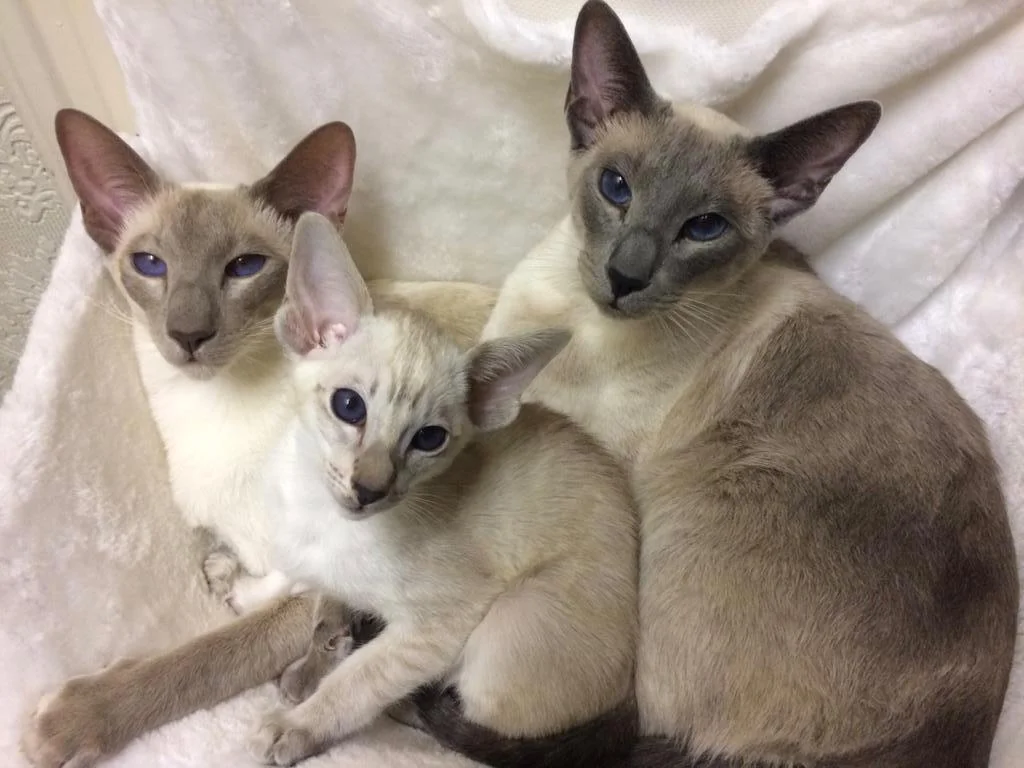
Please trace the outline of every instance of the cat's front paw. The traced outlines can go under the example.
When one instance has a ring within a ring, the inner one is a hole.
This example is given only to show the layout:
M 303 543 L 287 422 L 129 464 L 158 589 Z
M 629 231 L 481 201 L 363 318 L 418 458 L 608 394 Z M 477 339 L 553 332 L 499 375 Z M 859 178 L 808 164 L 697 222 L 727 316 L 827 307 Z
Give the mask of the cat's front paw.
M 218 547 L 210 552 L 204 560 L 202 569 L 209 592 L 216 598 L 227 601 L 240 571 L 240 564 L 238 559 L 229 549 Z
M 322 748 L 309 730 L 301 727 L 294 722 L 289 712 L 278 710 L 265 716 L 249 743 L 249 750 L 253 757 L 266 765 L 279 766 L 291 766 L 297 762 L 320 752 Z

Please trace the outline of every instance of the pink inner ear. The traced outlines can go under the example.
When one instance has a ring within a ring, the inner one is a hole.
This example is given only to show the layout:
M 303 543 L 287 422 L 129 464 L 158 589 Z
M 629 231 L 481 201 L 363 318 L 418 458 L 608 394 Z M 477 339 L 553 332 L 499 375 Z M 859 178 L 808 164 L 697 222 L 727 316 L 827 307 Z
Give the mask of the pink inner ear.
M 136 152 L 107 127 L 85 114 L 71 110 L 61 110 L 56 119 L 57 138 L 74 188 L 81 202 L 85 227 L 94 240 L 108 252 L 115 249 L 126 215 L 160 188 L 160 181 L 157 175 Z
M 352 187 L 356 151 L 354 137 L 349 127 L 343 123 L 335 122 L 321 126 L 308 135 L 266 176 L 251 186 L 253 193 L 264 200 L 284 216 L 296 220 L 303 212 L 314 211 L 339 222 L 344 220 Z
M 348 331 L 345 325 L 341 323 L 334 323 L 326 327 L 323 332 L 317 331 L 317 342 L 320 347 L 325 348 L 342 341 L 348 336 Z

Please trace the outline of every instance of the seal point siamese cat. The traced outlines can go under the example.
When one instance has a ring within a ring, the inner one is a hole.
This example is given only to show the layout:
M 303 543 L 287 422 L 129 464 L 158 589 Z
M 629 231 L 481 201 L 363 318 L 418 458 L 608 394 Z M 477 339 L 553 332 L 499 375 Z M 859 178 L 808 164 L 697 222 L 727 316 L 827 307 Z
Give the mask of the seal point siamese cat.
M 269 572 L 270 549 L 261 475 L 267 452 L 291 416 L 289 366 L 273 332 L 273 318 L 283 296 L 293 223 L 303 211 L 315 210 L 341 226 L 348 207 L 356 154 L 353 132 L 340 121 L 323 125 L 306 136 L 265 176 L 251 185 L 175 184 L 164 179 L 111 130 L 83 112 L 66 108 L 55 116 L 57 138 L 81 206 L 85 229 L 104 252 L 107 269 L 130 308 L 132 331 L 141 378 L 166 451 L 174 500 L 189 525 L 211 531 L 216 544 L 203 566 L 211 591 L 237 609 L 250 608 L 281 590 L 281 578 Z M 140 733 L 272 678 L 309 647 L 313 599 L 306 595 L 248 617 L 236 631 L 203 636 L 207 645 L 187 644 L 164 656 L 74 679 L 56 696 L 47 696 L 30 723 L 23 748 L 37 765 L 60 765 L 75 756 L 80 765 L 116 750 Z M 464 344 L 475 340 L 493 303 L 494 290 L 469 284 L 376 282 L 370 285 L 379 306 L 422 307 Z M 211 647 L 237 659 L 233 638 L 248 652 L 253 665 L 218 663 Z M 206 685 L 191 688 L 174 683 L 186 663 Z M 145 706 L 134 705 L 127 689 L 147 697 Z
M 672 105 L 654 92 L 625 28 L 605 2 L 587 2 L 577 18 L 566 112 L 572 151 L 568 174 L 572 213 L 507 278 L 482 339 L 557 325 L 573 331 L 570 345 L 541 372 L 524 397 L 568 414 L 628 466 L 641 518 L 640 629 L 635 693 L 644 737 L 624 765 L 785 765 L 906 768 L 980 768 L 987 764 L 1014 654 L 1019 593 L 1014 550 L 998 472 L 982 423 L 938 371 L 916 358 L 880 323 L 824 285 L 795 250 L 775 238 L 777 227 L 812 206 L 831 179 L 872 132 L 881 114 L 878 103 L 860 102 L 838 107 L 766 135 L 752 135 L 716 111 Z M 458 702 L 442 699 L 420 712 L 429 729 L 444 743 L 494 766 L 535 765 L 536 742 L 527 755 L 460 720 Z M 572 766 L 572 742 L 562 737 L 549 743 Z
M 636 604 L 636 517 L 624 473 L 597 444 L 563 416 L 536 405 L 520 409 L 519 396 L 536 374 L 567 344 L 568 333 L 550 328 L 482 343 L 467 351 L 425 314 L 403 310 L 377 310 L 339 234 L 327 219 L 313 212 L 301 216 L 295 229 L 285 301 L 277 315 L 278 338 L 294 357 L 295 416 L 270 457 L 266 473 L 276 564 L 292 581 L 312 584 L 351 607 L 380 616 L 386 624 L 380 635 L 344 659 L 299 706 L 267 715 L 251 746 L 255 756 L 272 765 L 290 765 L 361 729 L 424 686 L 443 680 L 455 688 L 469 720 L 510 737 L 544 736 L 610 711 L 631 697 Z

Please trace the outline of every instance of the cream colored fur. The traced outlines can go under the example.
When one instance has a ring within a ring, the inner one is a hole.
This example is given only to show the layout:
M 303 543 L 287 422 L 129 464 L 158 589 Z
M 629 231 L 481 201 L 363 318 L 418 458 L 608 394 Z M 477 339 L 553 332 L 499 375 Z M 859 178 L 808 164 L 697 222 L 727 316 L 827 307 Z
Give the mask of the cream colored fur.
M 800 303 L 826 291 L 815 278 L 794 279 L 792 271 L 763 266 L 749 283 L 749 311 L 740 336 L 709 366 L 707 342 L 699 336 L 655 318 L 624 320 L 602 314 L 584 291 L 577 275 L 576 261 L 580 246 L 568 217 L 509 275 L 482 335 L 482 340 L 559 324 L 574 331 L 569 347 L 539 375 L 523 399 L 557 409 L 582 425 L 629 468 L 638 493 L 638 482 L 671 483 L 681 495 L 686 484 L 700 479 L 683 473 L 684 464 L 672 464 L 671 455 L 708 425 L 709 420 L 734 393 L 762 342 Z M 679 583 L 680 561 L 659 565 L 655 572 L 641 562 L 641 629 L 637 676 L 637 691 L 644 730 L 656 734 L 693 734 L 696 747 L 743 749 L 766 724 L 759 721 L 759 714 L 772 707 L 787 720 L 794 707 L 807 714 L 805 703 L 792 700 L 790 686 L 774 686 L 781 695 L 774 707 L 765 705 L 773 686 L 758 684 L 756 697 L 737 689 L 737 702 L 749 696 L 748 706 L 730 711 L 728 719 L 710 717 L 708 703 L 724 686 L 717 667 L 679 667 L 673 660 L 706 657 L 701 613 L 686 609 L 686 588 Z M 735 598 L 729 583 L 715 583 L 713 578 L 690 586 L 703 592 L 702 605 L 714 606 Z M 752 670 L 766 682 L 797 674 L 797 666 L 786 664 L 784 653 L 777 668 Z M 642 506 L 642 536 L 673 521 L 649 517 Z M 730 295 L 716 300 L 724 308 L 735 303 Z M 657 471 L 646 468 L 658 460 L 663 463 Z M 729 528 L 722 526 L 721 536 L 729 537 Z

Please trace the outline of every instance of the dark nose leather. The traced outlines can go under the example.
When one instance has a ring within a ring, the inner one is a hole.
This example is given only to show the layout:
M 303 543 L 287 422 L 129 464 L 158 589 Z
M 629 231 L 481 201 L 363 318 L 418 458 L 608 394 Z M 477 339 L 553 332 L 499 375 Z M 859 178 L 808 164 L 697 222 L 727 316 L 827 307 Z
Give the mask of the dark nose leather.
M 215 333 L 208 330 L 204 330 L 188 332 L 173 330 L 168 330 L 168 335 L 187 353 L 192 357 L 202 345 L 214 337 Z
M 642 228 L 632 228 L 625 232 L 620 242 L 614 247 L 606 265 L 606 271 L 613 297 L 617 300 L 642 290 L 650 284 L 660 262 L 659 241 L 654 234 Z
M 613 266 L 610 266 L 606 269 L 613 295 L 616 299 L 621 298 L 635 292 L 642 290 L 650 284 L 648 279 L 636 277 L 623 273 Z
M 353 488 L 360 506 L 367 506 L 385 497 L 387 493 L 386 488 L 385 490 L 375 489 L 357 483 L 353 483 Z

